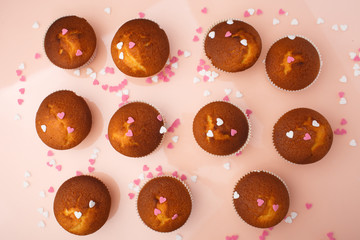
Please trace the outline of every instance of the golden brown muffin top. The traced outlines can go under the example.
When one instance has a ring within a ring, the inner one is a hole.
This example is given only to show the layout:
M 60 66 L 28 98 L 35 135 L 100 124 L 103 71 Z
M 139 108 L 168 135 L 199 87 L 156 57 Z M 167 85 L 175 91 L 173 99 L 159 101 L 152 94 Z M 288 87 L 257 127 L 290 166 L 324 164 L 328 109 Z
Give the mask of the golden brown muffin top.
M 316 111 L 306 108 L 297 108 L 299 109 L 294 109 L 284 114 L 277 122 L 274 126 L 273 133 L 273 142 L 276 149 L 282 157 L 291 162 L 299 164 L 307 164 L 316 162 L 323 158 L 331 148 L 333 137 L 332 129 L 326 118 Z
M 151 76 L 159 72 L 165 65 L 170 53 L 169 46 L 169 42 L 166 34 L 164 30 L 160 28 L 158 24 L 152 21 L 145 19 L 135 19 L 127 22 L 120 27 L 113 38 L 111 45 L 111 52 L 114 63 L 124 74 L 135 77 L 146 77 Z
M 249 173 L 241 178 L 235 186 L 233 194 L 233 203 L 236 210 L 240 217 L 246 222 L 254 227 L 265 228 L 273 227 L 284 219 L 289 209 L 289 195 L 285 184 L 277 177 L 272 174 L 262 171 L 255 171 Z
M 257 31 L 250 25 L 244 22 L 237 20 L 228 20 L 217 24 L 209 30 L 205 39 L 204 46 L 206 56 L 210 59 L 212 64 L 216 67 L 227 72 L 238 72 L 250 68 L 256 61 L 260 55 L 262 47 L 261 39 Z
M 249 136 L 249 123 L 245 114 L 238 108 L 230 103 L 218 101 L 210 103 L 201 108 L 194 118 L 193 125 L 193 132 L 195 139 L 201 148 L 212 154 L 219 155 L 229 155 L 237 152 L 244 146 Z
M 68 69 L 72 69 L 80 67 L 89 61 L 91 57 L 92 57 L 96 47 L 96 36 L 94 30 L 84 18 L 80 18 L 76 16 L 68 16 L 57 19 L 48 29 L 44 41 L 44 46 L 46 54 L 52 63 L 61 68 Z
M 143 186 L 138 196 L 137 205 L 138 212 L 140 217 L 145 224 L 152 229 L 159 232 L 170 232 L 175 230 L 182 226 L 187 220 L 191 212 L 192 206 L 192 200 L 188 188 L 179 180 L 173 177 L 167 176 L 153 178 Z
M 266 59 L 266 71 L 271 81 L 277 86 L 282 89 L 289 90 L 300 90 L 310 85 L 317 77 L 320 70 L 320 57 L 318 51 L 310 41 L 298 36 L 291 36 L 287 37 L 284 37 L 273 44 L 267 54 Z

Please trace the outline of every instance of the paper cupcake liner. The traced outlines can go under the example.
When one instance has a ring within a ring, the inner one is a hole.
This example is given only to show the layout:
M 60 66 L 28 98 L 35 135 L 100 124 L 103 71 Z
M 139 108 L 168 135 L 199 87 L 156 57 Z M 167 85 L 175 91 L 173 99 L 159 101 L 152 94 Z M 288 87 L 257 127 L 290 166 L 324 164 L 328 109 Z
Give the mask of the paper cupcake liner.
M 82 65 L 76 68 L 62 68 L 54 64 L 48 57 L 46 53 L 45 46 L 45 38 L 49 28 L 60 18 L 67 17 L 75 16 L 79 17 L 75 14 L 71 14 L 73 15 L 65 15 L 61 17 L 59 17 L 49 24 L 48 25 L 45 32 L 43 34 L 42 47 L 44 54 L 50 63 L 56 67 L 60 69 L 67 70 L 79 70 L 87 66 L 95 59 L 98 49 L 98 39 L 96 33 L 95 33 L 96 41 L 96 45 L 93 53 L 89 60 Z M 92 27 L 92 25 L 88 24 Z M 93 31 L 95 32 L 95 30 Z
M 318 48 L 311 40 L 306 37 L 302 35 L 288 35 L 281 38 L 279 38 L 271 44 L 264 60 L 265 67 L 265 71 L 267 78 L 271 84 L 272 85 L 278 89 L 281 90 L 289 92 L 296 92 L 304 90 L 308 88 L 314 84 L 317 80 L 321 72 L 322 67 L 323 63 L 322 58 L 320 52 Z M 314 80 L 307 86 L 301 89 L 296 90 L 292 90 L 284 89 L 276 85 L 270 78 L 266 69 L 266 58 L 269 51 L 272 46 L 278 41 L 287 37 L 289 38 L 289 36 L 293 36 L 302 38 L 306 40 L 313 45 L 317 52 L 319 57 L 320 64 L 318 73 Z
M 251 137 L 251 129 L 252 131 L 251 124 L 249 118 L 245 112 L 239 107 L 236 104 L 221 100 L 216 100 L 218 101 L 212 101 L 207 103 L 200 108 L 195 115 L 196 116 L 201 109 L 207 105 L 211 103 L 219 102 L 223 102 L 228 103 L 239 109 L 244 115 L 247 121 L 249 129 L 248 132 L 248 136 L 245 142 L 240 148 L 240 149 L 233 153 L 232 153 L 225 155 L 218 155 L 211 153 L 208 152 L 199 145 L 196 140 L 194 133 L 194 131 L 192 131 L 194 139 L 195 139 L 196 143 L 197 146 L 205 152 L 213 156 L 220 157 L 224 157 L 235 156 L 241 152 L 246 146 L 249 142 Z M 194 117 L 193 122 L 194 124 L 194 121 L 195 117 Z M 193 124 L 192 125 L 193 127 Z
M 187 219 L 182 226 L 169 232 L 160 232 L 155 230 L 151 228 L 144 222 L 140 216 L 137 206 L 137 205 L 139 198 L 140 193 L 143 187 L 149 182 L 153 180 L 158 178 L 162 178 L 167 177 L 175 179 L 182 183 L 187 190 L 191 199 L 192 207 L 193 209 L 193 199 L 192 194 L 189 187 L 188 186 L 184 181 L 177 177 L 170 175 L 160 175 L 162 176 L 157 176 L 150 179 L 147 179 L 142 185 L 136 197 L 135 206 L 137 214 L 138 217 L 145 226 L 153 231 L 165 234 L 167 233 L 171 233 L 178 230 L 184 226 L 190 217 L 192 212 L 192 209 Z
M 163 123 L 162 127 L 163 125 L 167 130 L 166 125 L 166 120 L 164 116 L 158 108 L 151 104 L 145 101 L 139 100 L 135 100 L 127 102 L 126 103 L 122 105 L 119 109 L 131 103 L 142 103 L 150 105 L 152 107 L 160 113 L 158 114 L 162 116 Z M 122 155 L 131 158 L 143 158 L 150 155 L 151 154 L 159 149 L 163 142 L 166 134 L 168 132 L 165 132 L 162 136 L 161 140 L 158 145 L 154 150 L 147 154 L 143 156 L 135 157 L 133 157 L 127 156 L 119 152 Z M 114 149 L 118 152 L 115 148 Z
M 252 225 L 251 225 L 244 220 L 237 211 L 234 202 L 234 194 L 236 190 L 236 187 L 241 180 L 246 176 L 252 173 L 257 172 L 264 172 L 272 175 L 279 179 L 284 185 L 288 193 L 290 200 L 290 193 L 288 187 L 284 181 L 277 175 L 269 171 L 265 170 L 252 170 L 244 175 L 238 180 L 234 186 L 232 193 L 232 196 L 231 196 L 233 208 L 236 213 L 240 218 L 243 222 L 253 227 L 258 228 L 260 227 L 256 227 Z M 239 192 L 238 194 L 240 194 Z
M 218 24 L 223 22 L 227 22 L 228 20 L 239 21 L 247 24 L 251 26 L 253 26 L 246 21 L 242 20 L 241 20 L 237 18 L 231 18 L 227 19 L 219 20 L 209 27 L 204 36 L 203 41 L 203 53 L 208 60 L 209 60 L 211 65 L 218 70 L 223 73 L 228 73 L 233 74 L 241 72 L 241 71 L 233 72 L 229 72 L 221 69 L 215 66 L 209 58 L 206 53 L 205 48 L 205 42 L 206 38 L 210 32 L 212 28 Z M 257 59 L 254 64 L 259 60 Z M 249 67 L 250 69 L 253 65 Z M 243 71 L 246 70 L 248 69 L 244 69 Z

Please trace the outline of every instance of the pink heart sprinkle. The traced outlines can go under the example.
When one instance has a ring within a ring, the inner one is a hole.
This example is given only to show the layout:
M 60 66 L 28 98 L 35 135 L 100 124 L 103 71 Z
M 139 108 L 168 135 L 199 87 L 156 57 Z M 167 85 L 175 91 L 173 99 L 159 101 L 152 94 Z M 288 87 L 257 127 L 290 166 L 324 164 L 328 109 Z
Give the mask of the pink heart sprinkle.
M 157 118 L 159 121 L 163 121 L 163 119 L 161 115 L 159 114 L 157 117 Z
M 108 89 L 108 85 L 106 84 L 104 85 L 102 85 L 102 89 L 106 91 Z
M 357 54 L 353 60 L 356 61 L 360 61 L 360 58 Z
M 93 85 L 99 85 L 99 82 L 96 78 L 93 82 Z
M 270 227 L 269 230 L 273 230 L 274 228 L 275 227 Z
M 294 61 L 295 60 L 292 56 L 288 56 L 287 59 L 287 63 L 290 63 Z
M 47 152 L 47 156 L 53 156 L 55 154 L 50 150 Z
M 183 51 L 179 49 L 177 53 L 179 57 L 180 56 L 184 54 L 184 52 Z
M 23 94 L 25 93 L 25 88 L 20 88 L 19 91 L 22 95 Z
M 59 112 L 61 113 L 57 113 L 57 117 L 60 119 L 63 119 L 65 115 L 65 113 L 63 112 Z
M 169 82 L 171 80 L 167 77 L 168 76 L 164 77 L 163 81 L 165 82 Z
M 148 171 L 149 169 L 150 168 L 146 165 L 143 166 L 143 171 Z
M 65 28 L 63 28 L 62 31 L 62 35 L 64 35 L 69 31 Z
M 129 193 L 128 195 L 130 199 L 133 199 L 135 196 L 135 194 L 133 193 Z
M 348 134 L 347 133 L 347 131 L 345 129 L 341 129 L 340 131 L 340 135 Z
M 196 29 L 196 32 L 200 34 L 202 33 L 202 27 L 200 27 Z
M 45 163 L 50 167 L 54 166 L 49 162 Z
M 168 149 L 173 149 L 174 147 L 172 143 L 170 142 L 167 146 Z
M 155 170 L 159 172 L 162 172 L 162 166 L 159 165 Z
M 129 49 L 132 49 L 135 45 L 135 43 L 133 42 L 129 42 Z
M 193 38 L 194 43 L 195 42 L 199 41 L 199 38 L 196 34 Z
M 18 76 L 20 76 L 22 74 L 22 70 L 16 70 L 17 77 Z
M 230 100 L 228 96 L 226 95 L 223 99 L 223 101 L 229 101 Z
M 262 236 L 268 236 L 269 235 L 268 231 L 264 230 L 262 234 Z
M 283 9 L 280 9 L 279 12 L 280 15 L 282 15 L 286 13 Z
M 177 171 L 175 171 L 171 174 L 173 175 L 171 176 L 178 177 L 178 175 Z
M 200 11 L 205 14 L 207 13 L 207 8 L 205 7 Z
M 150 172 L 145 176 L 148 178 L 153 178 L 153 174 Z
M 232 35 L 230 31 L 228 31 L 225 33 L 225 37 L 230 37 Z
M 342 125 L 346 125 L 347 124 L 347 120 L 343 118 L 342 117 L 340 124 Z
M 159 209 L 155 208 L 154 211 L 154 215 L 156 216 L 162 213 L 161 212 Z
M 204 65 L 204 68 L 207 72 L 210 68 L 210 65 Z
M 257 202 L 258 206 L 262 206 L 264 202 L 265 201 L 261 199 L 257 199 Z
M 38 59 L 42 56 L 38 53 L 35 54 L 35 59 Z
M 18 99 L 17 101 L 19 105 L 23 105 L 21 104 L 25 101 L 22 99 Z
M 172 218 L 172 220 L 175 220 L 178 216 L 178 214 L 174 214 Z
M 345 93 L 343 92 L 339 92 L 338 94 L 340 98 L 344 97 Z
M 235 154 L 236 156 L 240 156 L 242 153 L 242 151 L 240 151 Z
M 60 171 L 62 170 L 62 165 L 57 165 L 56 168 L 59 172 Z
M 140 18 L 144 18 L 145 17 L 145 13 L 141 12 L 138 13 L 138 14 Z
M 128 137 L 132 137 L 133 136 L 133 132 L 129 129 L 127 133 L 125 135 Z
M 168 129 L 167 131 L 170 132 L 174 132 L 175 128 L 177 128 L 180 124 L 180 119 L 176 119 Z
M 81 56 L 83 54 L 81 50 L 79 49 L 77 50 L 75 55 L 77 56 Z
M 334 132 L 335 135 L 341 135 L 341 132 L 339 128 L 337 128 Z
M 105 73 L 114 74 L 114 68 L 110 67 L 106 67 L 105 69 Z
M 159 199 L 159 203 L 161 204 L 165 202 L 166 200 L 166 198 L 161 196 Z
M 204 68 L 202 66 L 197 66 L 197 72 L 199 72 Z
M 205 60 L 201 59 L 200 59 L 199 63 L 200 65 L 204 65 L 205 64 Z
M 209 80 L 209 77 L 205 75 L 204 77 L 203 75 L 203 81 L 206 82 Z
M 308 210 L 312 207 L 312 204 L 310 203 L 306 203 L 305 205 Z
M 188 180 L 187 179 L 186 175 L 182 174 L 180 178 L 182 181 Z
M 129 95 L 122 95 L 122 101 L 125 102 L 129 99 Z
M 178 58 L 174 56 L 174 58 L 173 56 L 170 60 L 170 63 L 174 63 L 178 61 Z
M 128 84 L 128 83 L 127 79 L 125 79 L 120 83 L 124 85 L 124 86 Z
M 23 74 L 23 76 L 21 76 L 19 80 L 23 82 L 27 81 L 26 80 L 26 78 Z
M 130 124 L 134 122 L 134 119 L 132 117 L 128 117 L 127 123 Z
M 329 232 L 328 234 L 327 232 L 327 236 L 331 239 L 333 238 L 333 232 Z
M 244 17 L 250 17 L 250 13 L 246 10 L 244 13 Z
M 259 236 L 259 240 L 265 240 L 265 236 L 261 235 L 263 236 Z
M 69 125 L 67 128 L 68 133 L 70 133 L 74 132 L 74 128 L 71 128 Z
M 141 180 L 139 179 L 135 179 L 133 182 L 137 185 L 139 185 Z
M 309 133 L 305 133 L 305 135 L 303 139 L 306 141 L 306 140 L 310 140 L 311 138 L 310 134 Z
M 88 169 L 89 173 L 93 172 L 95 169 L 94 167 L 89 166 Z
M 89 159 L 89 163 L 92 165 L 94 165 L 95 161 L 95 159 Z
M 256 13 L 257 15 L 261 15 L 263 13 L 261 9 L 258 9 Z
M 51 186 L 48 190 L 49 193 L 53 193 L 54 192 L 54 188 Z
M 237 134 L 237 130 L 233 129 L 231 129 L 231 136 L 233 136 Z
M 248 109 L 246 109 L 246 112 L 245 112 L 248 118 L 249 116 L 250 118 L 251 113 L 252 115 L 252 110 Z
M 272 206 L 274 211 L 276 212 L 279 208 L 279 205 L 275 204 Z
M 150 83 L 152 83 L 152 79 L 150 77 L 146 79 L 146 83 L 152 84 Z
M 84 174 L 80 171 L 76 171 L 76 176 L 80 176 Z

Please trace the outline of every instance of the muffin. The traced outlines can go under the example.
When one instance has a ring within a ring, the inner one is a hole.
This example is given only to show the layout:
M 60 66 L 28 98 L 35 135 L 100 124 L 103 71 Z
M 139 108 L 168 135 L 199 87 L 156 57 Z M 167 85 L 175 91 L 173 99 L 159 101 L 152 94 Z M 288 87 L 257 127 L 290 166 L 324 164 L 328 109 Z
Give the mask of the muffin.
M 305 108 L 297 108 L 286 113 L 278 120 L 273 129 L 273 142 L 276 149 L 283 158 L 293 163 L 302 164 L 307 164 L 316 162 L 323 158 L 327 154 L 331 147 L 333 139 L 333 133 L 330 124 L 323 115 L 311 109 Z
M 148 77 L 157 73 L 162 70 L 168 60 L 170 51 L 169 48 L 169 42 L 166 34 L 164 30 L 160 28 L 158 24 L 152 21 L 145 19 L 134 19 L 125 23 L 119 28 L 114 37 L 111 44 L 111 52 L 114 63 L 118 67 L 120 71 L 129 76 L 136 77 Z
M 233 192 L 233 204 L 236 211 L 241 218 L 248 224 L 258 228 L 269 228 L 274 226 L 281 222 L 285 218 L 289 208 L 289 194 L 285 183 L 276 176 L 274 174 L 263 171 L 253 171 L 242 177 L 237 183 Z
M 92 124 L 92 116 L 89 108 L 85 100 L 81 97 L 76 95 L 74 92 L 66 90 L 62 90 L 53 93 L 48 96 L 42 101 L 36 114 L 35 124 L 37 133 L 41 140 L 48 146 L 55 149 L 62 150 L 69 149 L 74 147 L 84 140 L 90 131 Z
M 101 181 L 94 177 L 83 175 L 71 178 L 64 182 L 57 191 L 54 201 L 54 215 L 59 224 L 68 232 L 78 235 L 87 235 L 95 232 L 103 226 L 107 220 L 109 215 L 111 203 L 111 198 L 108 189 Z
M 304 89 L 314 82 L 319 74 L 321 65 L 320 55 L 316 47 L 311 42 L 304 38 L 299 36 L 288 36 L 279 40 L 272 45 L 267 54 L 265 62 L 266 72 L 270 81 L 277 87 L 284 90 L 293 91 Z
M 213 66 L 226 72 L 237 72 L 245 70 L 253 66 L 259 57 L 262 49 L 262 44 L 260 36 L 256 30 L 250 25 L 242 21 L 229 19 L 231 20 L 224 21 L 217 24 L 210 29 L 206 35 L 204 42 L 204 48 L 206 56 L 209 58 Z
M 47 56 L 52 63 L 61 68 L 66 69 L 74 69 L 82 66 L 91 61 L 96 49 L 96 36 L 94 31 L 90 24 L 83 18 L 75 16 L 68 16 L 57 19 L 49 28 L 45 36 L 44 43 L 44 48 Z
M 175 230 L 184 225 L 190 215 L 192 207 L 192 200 L 190 192 L 187 186 L 180 180 L 171 176 L 162 176 L 151 179 L 140 190 L 137 201 L 137 207 L 138 213 L 143 222 L 150 228 L 159 232 L 170 232 Z
M 164 121 L 162 116 L 157 109 L 147 103 L 139 102 L 131 102 L 122 106 L 115 112 L 110 121 L 108 127 L 108 134 L 109 140 L 114 149 L 125 156 L 132 157 L 142 157 L 147 155 L 154 151 L 160 144 L 166 131 L 167 131 L 164 125 Z
M 207 152 L 216 155 L 224 156 L 233 154 L 239 152 L 246 144 L 250 136 L 250 125 L 247 116 L 236 106 L 230 103 L 221 101 L 212 102 L 202 107 L 196 115 L 193 121 L 193 134 L 198 145 Z

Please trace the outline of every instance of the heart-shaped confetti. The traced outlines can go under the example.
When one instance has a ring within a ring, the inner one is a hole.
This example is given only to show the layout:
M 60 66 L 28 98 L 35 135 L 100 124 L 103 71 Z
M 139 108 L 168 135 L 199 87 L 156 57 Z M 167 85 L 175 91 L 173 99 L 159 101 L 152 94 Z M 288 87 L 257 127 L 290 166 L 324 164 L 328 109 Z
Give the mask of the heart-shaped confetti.
M 189 51 L 185 51 L 184 54 L 185 59 L 186 58 L 192 55 L 191 54 Z M 174 65 L 175 64 L 171 65 L 174 66 Z
M 23 187 L 26 188 L 30 186 L 29 182 L 25 181 L 23 183 Z
M 214 39 L 215 35 L 215 33 L 216 32 L 212 31 L 207 35 L 211 38 Z
M 91 158 L 90 160 L 89 158 L 89 163 L 92 165 L 94 165 L 96 160 Z
M 93 82 L 93 85 L 99 85 L 99 82 L 96 78 Z
M 25 68 L 25 64 L 24 63 L 20 63 L 20 65 L 18 67 L 19 70 L 24 70 Z
M 293 40 L 297 37 L 294 35 L 288 35 L 288 38 L 291 40 Z
M 251 8 L 250 8 L 247 10 L 251 16 L 255 13 L 255 9 Z
M 259 15 L 263 14 L 263 11 L 261 9 L 257 9 L 256 14 Z
M 89 208 L 93 208 L 94 207 L 96 203 L 92 200 L 90 200 L 89 203 Z
M 180 177 L 181 180 L 183 181 L 187 180 L 187 179 L 186 175 L 182 174 Z
M 26 77 L 24 75 L 20 77 L 19 81 L 25 82 L 26 81 Z
M 223 121 L 221 118 L 217 118 L 216 121 L 217 121 L 216 125 L 219 126 L 223 125 L 224 122 Z
M 76 176 L 80 176 L 84 174 L 80 171 L 76 171 Z
M 240 42 L 243 46 L 247 46 L 248 44 L 246 39 L 242 39 Z
M 79 49 L 77 50 L 75 55 L 77 56 L 81 56 L 83 54 L 81 50 Z
M 311 137 L 309 133 L 305 133 L 305 135 L 303 139 L 304 140 L 306 141 L 311 139 Z
M 341 125 L 346 125 L 347 124 L 347 120 L 343 118 L 342 118 L 340 122 Z
M 244 13 L 244 17 L 250 17 L 250 14 L 247 9 Z
M 40 53 L 36 53 L 35 55 L 35 59 L 37 59 L 41 58 L 41 54 Z
M 227 101 L 228 102 L 230 100 L 228 95 L 226 95 L 223 99 L 223 101 Z
M 53 193 L 54 192 L 54 188 L 51 186 L 48 190 L 49 193 Z
M 159 165 L 155 170 L 159 172 L 162 172 L 162 166 Z
M 340 25 L 340 28 L 342 31 L 346 31 L 348 27 L 345 23 L 344 25 Z
M 236 190 L 233 195 L 234 200 L 235 199 L 238 199 L 240 196 Z
M 205 6 L 202 10 L 201 8 L 201 12 L 205 14 L 207 13 L 207 8 Z
M 124 58 L 124 53 L 122 52 L 120 52 L 119 57 L 119 59 L 123 60 Z
M 195 42 L 199 41 L 199 38 L 196 34 L 193 38 L 194 43 Z
M 343 105 L 347 103 L 347 102 L 346 98 L 342 97 L 343 98 L 340 98 L 339 104 Z
M 128 117 L 127 123 L 130 124 L 134 122 L 134 119 L 132 117 Z
M 202 33 L 202 27 L 200 27 L 196 29 L 196 32 L 200 34 Z
M 292 139 L 294 135 L 294 132 L 292 131 L 288 131 L 286 134 L 287 137 Z
M 236 91 L 236 97 L 239 98 L 243 97 L 243 95 L 240 91 Z
M 292 222 L 292 218 L 289 216 L 285 219 L 285 223 L 287 223 L 291 224 Z
M 68 29 L 64 28 L 62 30 L 62 35 L 65 35 L 68 31 Z
M 299 215 L 295 212 L 291 212 L 290 215 L 291 218 L 294 219 Z
M 306 209 L 310 210 L 309 209 L 313 206 L 312 205 L 311 203 L 306 203 L 305 205 Z
M 179 138 L 179 136 L 173 136 L 172 139 L 173 142 L 176 143 L 178 142 Z
M 14 119 L 15 121 L 20 120 L 21 120 L 21 116 L 19 114 L 15 114 Z
M 23 105 L 21 104 L 25 101 L 22 99 L 18 99 L 17 101 L 19 105 Z
M 272 207 L 275 212 L 279 209 L 279 205 L 275 204 L 272 206 Z
M 133 134 L 132 130 L 129 129 L 127 133 L 125 135 L 128 137 L 132 137 L 133 135 Z
M 230 37 L 232 35 L 230 31 L 228 31 L 225 33 L 225 37 Z
M 64 112 L 61 112 L 57 113 L 57 116 L 59 119 L 63 119 L 65 115 L 65 113 Z
M 47 163 L 48 166 L 51 167 L 55 165 L 56 165 L 56 161 L 53 159 L 48 162 Z
M 130 199 L 133 199 L 135 196 L 135 194 L 131 193 L 128 194 L 128 195 Z
M 315 120 L 312 121 L 312 126 L 317 127 L 318 127 L 321 125 Z
M 262 206 L 264 204 L 264 200 L 260 199 L 257 199 L 257 204 L 258 206 Z
M 144 18 L 145 17 L 145 13 L 141 12 L 138 13 L 138 14 L 140 18 Z
M 63 170 L 62 169 L 62 165 L 57 165 L 55 168 L 59 171 Z
M 67 131 L 70 135 L 70 133 L 74 132 L 74 128 L 73 128 L 69 126 L 67 127 Z
M 286 12 L 282 9 L 279 10 L 279 15 L 284 15 Z
M 46 218 L 50 217 L 49 216 L 49 212 L 47 211 L 45 211 L 41 214 Z
M 230 134 L 231 132 L 231 136 L 235 136 L 237 134 L 237 130 L 233 129 L 232 128 Z
M 167 146 L 168 149 L 173 149 L 174 147 L 174 145 L 170 142 Z
M 162 213 L 161 212 L 159 209 L 155 208 L 154 211 L 154 215 L 156 216 Z
M 179 49 L 177 53 L 179 57 L 180 56 L 181 56 L 185 53 L 183 51 Z
M 39 196 L 43 198 L 45 198 L 45 196 L 46 196 L 44 191 L 40 191 Z
M 17 76 L 20 76 L 22 74 L 22 70 L 17 69 L 16 72 Z
M 135 43 L 130 41 L 129 44 L 129 49 L 132 49 L 135 45 Z
M 45 133 L 47 129 L 46 125 L 41 125 L 41 128 L 44 133 Z
M 160 196 L 159 201 L 160 204 L 164 203 L 164 201 L 165 203 L 167 199 L 164 197 Z
M 163 126 L 161 126 L 160 130 L 160 134 L 163 134 L 167 132 L 167 129 Z
M 117 48 L 117 49 L 121 50 L 123 46 L 123 42 L 119 42 L 119 44 L 118 42 L 116 46 Z
M 77 219 L 80 219 L 82 215 L 83 214 L 79 211 L 75 211 L 74 214 Z
M 339 79 L 340 82 L 345 83 L 347 82 L 347 77 L 345 75 L 343 76 Z
M 214 137 L 214 135 L 212 131 L 213 130 L 208 130 L 208 132 L 206 134 L 207 137 Z
M 287 59 L 287 63 L 290 63 L 294 61 L 295 60 L 292 56 L 288 56 Z

